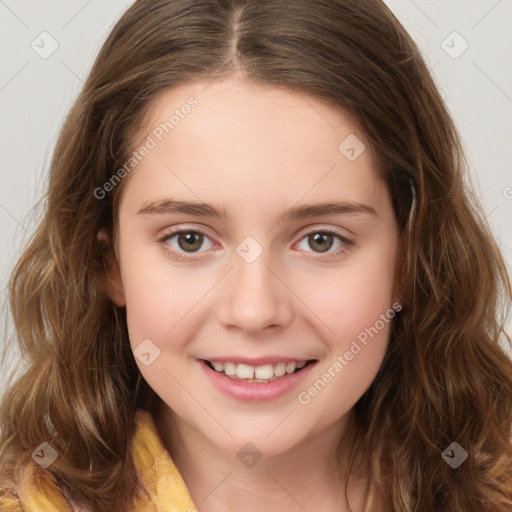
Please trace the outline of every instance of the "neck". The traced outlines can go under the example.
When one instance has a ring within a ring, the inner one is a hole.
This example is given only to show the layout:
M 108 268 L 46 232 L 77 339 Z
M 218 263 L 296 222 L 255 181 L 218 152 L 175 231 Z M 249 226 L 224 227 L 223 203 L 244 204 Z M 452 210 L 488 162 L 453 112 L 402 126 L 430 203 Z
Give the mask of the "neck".
M 249 457 L 245 464 L 238 458 L 228 454 L 206 439 L 197 431 L 185 424 L 170 411 L 163 403 L 156 424 L 162 441 L 180 472 L 199 512 L 239 512 L 273 511 L 301 512 L 313 510 L 322 510 L 326 512 L 345 512 L 350 510 L 345 500 L 348 496 L 352 512 L 363 511 L 366 480 L 361 472 L 351 478 L 345 495 L 345 482 L 342 478 L 345 461 L 335 454 L 348 417 L 344 417 L 327 429 L 313 434 L 291 449 L 280 454 L 262 458 L 256 462 Z

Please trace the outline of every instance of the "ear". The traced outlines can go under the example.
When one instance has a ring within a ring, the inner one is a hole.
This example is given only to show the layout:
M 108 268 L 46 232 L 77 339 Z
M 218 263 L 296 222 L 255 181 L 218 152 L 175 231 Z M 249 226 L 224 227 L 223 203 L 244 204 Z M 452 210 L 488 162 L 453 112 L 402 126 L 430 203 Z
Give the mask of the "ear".
M 105 276 L 105 286 L 107 293 L 110 298 L 117 306 L 122 307 L 126 305 L 123 282 L 119 264 L 117 260 L 111 238 L 106 229 L 101 229 L 97 235 L 97 239 L 103 251 L 105 262 L 106 273 Z

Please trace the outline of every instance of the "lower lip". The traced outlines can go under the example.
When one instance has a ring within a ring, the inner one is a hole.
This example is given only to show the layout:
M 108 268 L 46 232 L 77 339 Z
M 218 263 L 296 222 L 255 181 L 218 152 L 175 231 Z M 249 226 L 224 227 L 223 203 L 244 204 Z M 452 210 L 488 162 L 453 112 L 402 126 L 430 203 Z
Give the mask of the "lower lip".
M 245 401 L 262 401 L 275 399 L 283 395 L 299 385 L 310 373 L 316 363 L 310 363 L 299 372 L 281 377 L 274 381 L 266 383 L 256 383 L 234 380 L 209 368 L 203 361 L 197 360 L 200 366 L 215 387 L 224 393 L 233 398 Z

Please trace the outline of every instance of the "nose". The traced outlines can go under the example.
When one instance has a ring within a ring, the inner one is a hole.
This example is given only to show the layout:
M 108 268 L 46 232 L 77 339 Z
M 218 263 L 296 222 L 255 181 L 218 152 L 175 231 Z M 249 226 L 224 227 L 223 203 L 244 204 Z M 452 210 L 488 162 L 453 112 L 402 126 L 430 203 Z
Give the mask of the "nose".
M 274 332 L 282 329 L 290 323 L 292 315 L 292 306 L 291 302 L 293 294 L 285 283 L 286 281 L 273 266 L 270 255 L 265 251 L 254 261 L 249 263 L 234 252 L 233 257 L 233 269 L 226 278 L 218 306 L 218 313 L 219 319 L 223 326 L 230 329 L 238 329 L 253 336 L 266 330 Z

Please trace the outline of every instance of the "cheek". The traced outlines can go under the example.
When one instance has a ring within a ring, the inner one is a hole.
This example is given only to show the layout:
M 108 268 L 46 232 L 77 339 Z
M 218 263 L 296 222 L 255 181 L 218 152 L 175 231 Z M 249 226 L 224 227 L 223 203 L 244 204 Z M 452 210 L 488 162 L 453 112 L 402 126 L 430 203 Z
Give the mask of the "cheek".
M 395 255 L 394 247 L 376 244 L 373 250 L 366 251 L 363 257 L 350 259 L 336 272 L 326 272 L 315 276 L 313 284 L 308 283 L 309 297 L 308 304 L 326 328 L 322 330 L 327 351 L 327 357 L 322 361 L 314 380 L 307 383 L 300 391 L 298 402 L 310 411 L 327 412 L 325 421 L 332 421 L 351 408 L 368 388 L 379 370 L 386 352 L 391 327 L 395 313 L 391 308 L 392 304 L 394 259 Z
M 380 243 L 376 243 L 371 247 L 357 254 L 350 255 L 336 270 L 326 269 L 311 276 L 311 279 L 305 280 L 298 291 L 317 316 L 323 320 L 328 329 L 330 339 L 338 339 L 341 343 L 356 336 L 365 328 L 372 326 L 392 305 L 395 257 L 396 251 L 394 246 Z
M 122 271 L 123 275 L 128 328 L 131 342 L 133 347 L 144 338 L 154 339 L 158 342 L 172 335 L 172 331 L 182 330 L 185 323 L 181 321 L 188 314 L 194 313 L 190 310 L 207 292 L 213 283 L 212 276 L 205 275 L 201 276 L 201 272 L 192 271 L 186 264 L 182 267 L 167 261 L 163 250 L 149 243 L 146 245 L 136 242 L 135 236 L 127 232 L 121 250 Z M 129 242 L 133 237 L 134 243 Z
M 135 360 L 143 377 L 153 390 L 166 402 L 171 396 L 173 404 L 184 393 L 179 383 L 185 379 L 186 348 L 189 341 L 193 336 L 193 325 L 186 321 L 193 312 L 193 307 L 207 290 L 203 290 L 204 286 L 198 286 L 201 281 L 196 275 L 181 271 L 171 266 L 161 257 L 155 258 L 154 249 L 152 255 L 145 249 L 134 249 L 122 259 L 128 333 L 131 347 L 134 352 Z
M 321 416 L 322 421 L 319 429 L 338 419 L 352 408 L 373 382 L 382 364 L 388 344 L 390 331 L 395 313 L 391 308 L 391 282 L 380 282 L 377 287 L 370 272 L 368 279 L 344 280 L 346 288 L 333 294 L 330 301 L 324 303 L 324 322 L 330 329 L 323 337 L 326 348 L 326 356 L 320 363 L 314 378 L 304 384 L 297 397 L 298 404 L 314 417 Z

